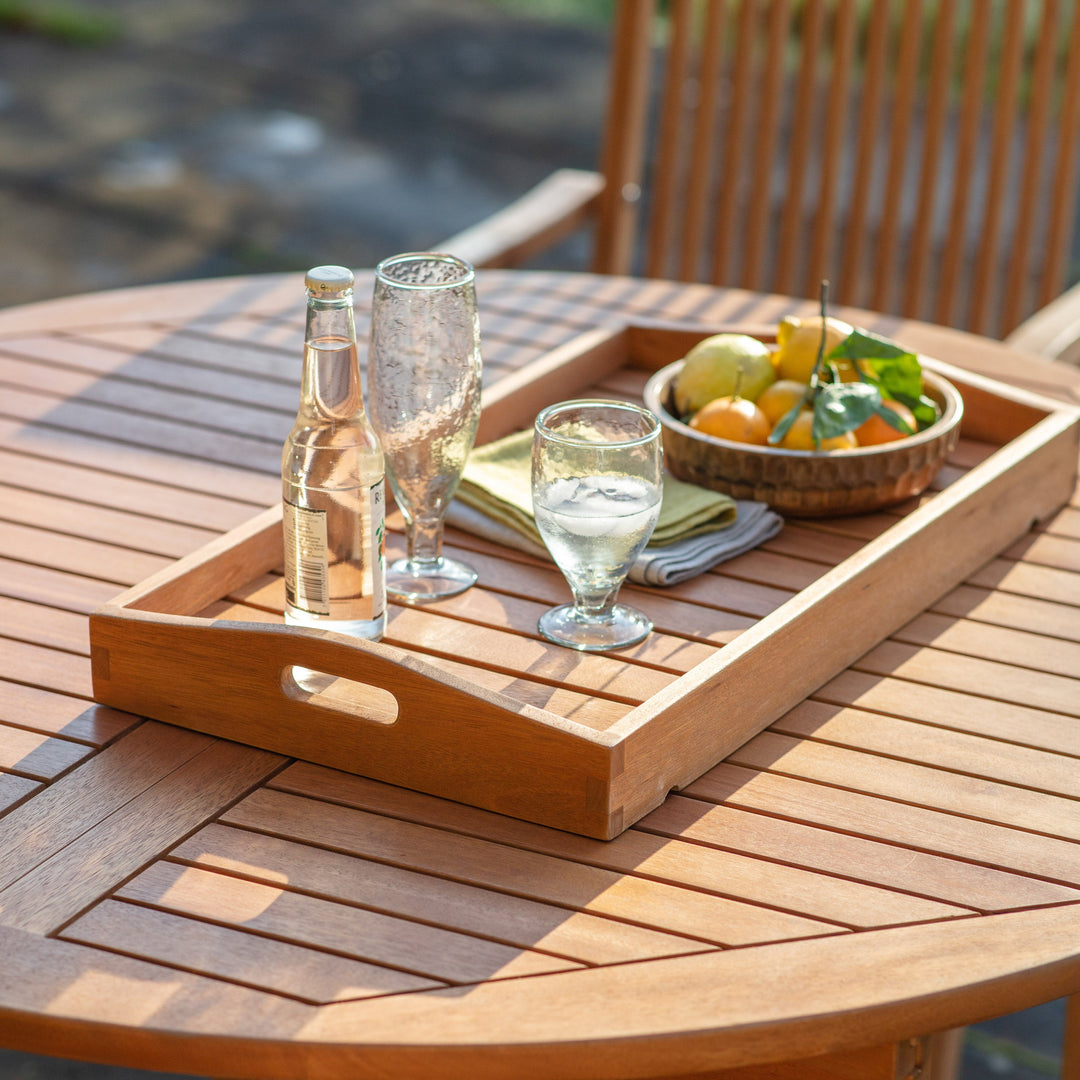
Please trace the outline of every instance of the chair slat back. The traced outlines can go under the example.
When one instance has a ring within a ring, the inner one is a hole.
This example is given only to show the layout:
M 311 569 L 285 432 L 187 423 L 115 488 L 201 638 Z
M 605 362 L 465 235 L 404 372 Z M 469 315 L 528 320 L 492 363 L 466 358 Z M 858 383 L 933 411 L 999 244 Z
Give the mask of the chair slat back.
M 598 228 L 595 269 L 610 273 L 639 273 L 813 297 L 828 277 L 833 300 L 1002 336 L 1067 285 L 1076 207 L 1080 122 L 1080 0 L 668 0 L 664 44 L 655 45 L 656 7 L 652 0 L 619 0 L 604 165 L 608 183 Z
M 1066 152 L 1059 153 L 1055 164 L 1049 217 L 1052 222 L 1071 223 L 1076 202 L 1077 154 L 1067 152 L 1069 147 L 1074 147 L 1080 130 L 1080 15 L 1074 13 L 1070 36 L 1064 88 L 1059 109 L 1058 143 Z M 1039 307 L 1048 303 L 1061 291 L 1056 285 L 1058 276 L 1064 278 L 1070 250 L 1071 232 L 1063 229 L 1050 229 L 1046 257 L 1048 272 L 1040 284 Z
M 630 265 L 636 244 L 637 202 L 640 196 L 643 165 L 646 148 L 646 123 L 649 99 L 649 81 L 644 71 L 649 63 L 653 0 L 642 3 L 619 3 L 612 35 L 616 46 L 609 83 L 608 116 L 601 153 L 601 168 L 606 181 L 600 204 L 596 236 L 596 252 L 603 252 L 603 262 L 610 267 Z

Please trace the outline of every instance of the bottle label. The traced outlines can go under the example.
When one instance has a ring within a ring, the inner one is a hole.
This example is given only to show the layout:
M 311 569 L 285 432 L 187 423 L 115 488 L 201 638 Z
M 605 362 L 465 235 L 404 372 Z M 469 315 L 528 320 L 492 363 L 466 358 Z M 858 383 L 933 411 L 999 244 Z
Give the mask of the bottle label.
M 293 607 L 318 615 L 330 615 L 328 568 L 327 512 L 297 506 L 285 500 L 283 508 L 284 540 L 284 561 L 286 600 Z
M 385 564 L 385 478 L 380 478 L 370 489 L 370 510 L 372 533 L 372 544 L 375 557 L 372 562 L 372 592 L 373 618 L 378 618 L 386 609 Z

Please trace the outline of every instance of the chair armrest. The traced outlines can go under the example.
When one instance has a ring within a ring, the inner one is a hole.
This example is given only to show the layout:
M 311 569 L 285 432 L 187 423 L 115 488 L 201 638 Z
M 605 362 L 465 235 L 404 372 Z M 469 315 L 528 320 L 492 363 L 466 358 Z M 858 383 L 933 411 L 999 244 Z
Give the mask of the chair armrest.
M 582 170 L 562 169 L 553 173 L 511 204 L 481 222 L 447 239 L 435 247 L 465 259 L 479 267 L 508 267 L 517 265 L 575 230 L 595 211 L 605 181 L 600 174 Z
M 1080 284 L 1077 284 L 1037 311 L 1004 338 L 1005 342 L 1016 349 L 1080 366 Z

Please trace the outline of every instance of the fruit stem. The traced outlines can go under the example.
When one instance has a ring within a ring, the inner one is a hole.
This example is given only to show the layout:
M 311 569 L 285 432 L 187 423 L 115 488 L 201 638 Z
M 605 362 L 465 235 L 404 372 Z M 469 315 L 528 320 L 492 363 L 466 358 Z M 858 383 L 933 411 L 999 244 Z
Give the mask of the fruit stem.
M 817 401 L 820 389 L 820 374 L 823 362 L 827 337 L 827 305 L 829 286 L 829 279 L 822 279 L 820 289 L 820 303 L 821 331 L 815 363 L 810 380 L 810 389 L 808 395 L 811 408 L 816 411 Z M 820 449 L 820 443 L 818 437 L 814 433 L 813 442 L 815 449 Z
M 819 380 L 820 372 L 823 362 L 827 337 L 827 327 L 826 323 L 827 313 L 827 303 L 829 287 L 828 279 L 823 279 L 820 288 L 820 301 L 821 331 L 815 363 L 810 380 L 810 385 L 816 390 Z

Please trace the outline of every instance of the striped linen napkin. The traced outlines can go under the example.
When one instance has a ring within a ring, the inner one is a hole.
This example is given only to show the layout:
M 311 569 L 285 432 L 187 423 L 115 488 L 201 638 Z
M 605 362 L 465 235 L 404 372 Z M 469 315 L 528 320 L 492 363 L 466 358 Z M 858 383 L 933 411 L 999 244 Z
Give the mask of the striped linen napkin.
M 783 520 L 763 503 L 735 499 L 665 475 L 660 515 L 653 536 L 630 570 L 629 579 L 639 584 L 665 586 L 684 581 L 757 546 L 780 531 Z M 533 519 L 531 491 L 532 431 L 522 431 L 472 450 L 460 486 L 446 516 L 447 524 L 536 556 L 551 559 Z

